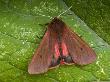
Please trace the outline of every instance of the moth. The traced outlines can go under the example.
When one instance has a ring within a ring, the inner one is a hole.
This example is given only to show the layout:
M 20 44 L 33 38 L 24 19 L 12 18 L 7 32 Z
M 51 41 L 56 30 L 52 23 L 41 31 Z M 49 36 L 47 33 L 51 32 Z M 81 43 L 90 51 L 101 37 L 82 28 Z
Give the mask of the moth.
M 62 20 L 57 17 L 55 17 L 48 25 L 47 31 L 46 32 L 38 48 L 35 52 L 31 62 L 30 63 L 28 69 L 29 74 L 40 74 L 48 71 L 48 69 L 52 68 L 61 64 L 71 64 L 82 65 L 80 66 L 84 65 L 89 64 L 95 61 L 96 59 L 96 54 L 92 48 L 82 39 L 77 34 L 71 30 L 69 28 Z

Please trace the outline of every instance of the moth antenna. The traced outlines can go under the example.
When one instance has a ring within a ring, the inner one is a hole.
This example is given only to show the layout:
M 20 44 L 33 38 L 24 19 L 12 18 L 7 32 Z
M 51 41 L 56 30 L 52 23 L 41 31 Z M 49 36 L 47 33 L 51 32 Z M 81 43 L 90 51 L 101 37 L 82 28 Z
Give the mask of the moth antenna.
M 57 16 L 58 18 L 63 14 L 72 8 L 72 6 L 69 7 L 69 8 Z

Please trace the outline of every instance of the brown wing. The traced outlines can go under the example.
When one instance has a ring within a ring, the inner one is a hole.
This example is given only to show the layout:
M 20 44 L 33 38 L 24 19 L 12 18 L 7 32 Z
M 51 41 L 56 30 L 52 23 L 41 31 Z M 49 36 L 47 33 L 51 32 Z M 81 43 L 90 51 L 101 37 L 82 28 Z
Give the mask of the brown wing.
M 51 37 L 49 32 L 47 31 L 44 36 L 40 45 L 34 55 L 30 64 L 29 63 L 28 72 L 31 74 L 37 74 L 46 72 L 51 64 L 52 58 L 52 54 L 54 53 L 54 49 L 53 45 L 54 47 L 54 42 L 55 42 L 54 38 Z
M 66 27 L 64 31 L 64 33 L 63 38 L 66 45 L 68 49 L 68 51 L 74 62 L 75 63 L 81 65 L 85 65 L 91 63 L 96 59 L 96 55 L 94 51 L 93 52 L 92 48 L 90 48 L 88 44 L 83 40 L 74 32 L 73 32 L 68 28 Z

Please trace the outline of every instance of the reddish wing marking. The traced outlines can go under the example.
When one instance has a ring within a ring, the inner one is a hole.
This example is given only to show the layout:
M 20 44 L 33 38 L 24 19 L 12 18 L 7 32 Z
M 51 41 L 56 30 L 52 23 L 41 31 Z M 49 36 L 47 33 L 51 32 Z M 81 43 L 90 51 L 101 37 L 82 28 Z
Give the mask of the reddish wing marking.
M 68 52 L 66 44 L 65 45 L 64 41 L 62 41 L 62 52 L 63 56 L 68 56 L 69 53 Z
M 76 64 L 83 65 L 91 63 L 96 59 L 96 55 L 94 51 L 93 52 L 92 48 L 90 48 L 88 44 L 81 39 L 77 34 L 73 32 L 68 28 L 66 27 L 64 31 L 63 39 L 67 47 L 68 51 L 72 58 L 72 59 Z
M 70 65 L 74 63 L 71 56 L 68 51 L 68 49 L 66 43 L 65 43 L 63 38 L 62 37 L 62 42 L 61 46 L 62 50 L 62 59 L 60 63 L 61 64 L 65 64 Z
M 58 59 L 60 55 L 59 46 L 57 42 L 55 44 L 55 54 L 54 55 L 56 59 Z

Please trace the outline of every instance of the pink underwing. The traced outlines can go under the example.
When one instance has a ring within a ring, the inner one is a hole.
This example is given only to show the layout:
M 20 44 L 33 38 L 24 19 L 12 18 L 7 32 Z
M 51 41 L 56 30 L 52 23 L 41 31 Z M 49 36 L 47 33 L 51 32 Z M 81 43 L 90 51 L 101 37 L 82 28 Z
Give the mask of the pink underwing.
M 56 17 L 48 24 L 48 26 L 47 30 L 38 48 L 35 52 L 33 57 L 28 67 L 28 70 L 29 74 L 40 74 L 48 71 L 48 69 L 53 68 L 61 64 L 74 64 L 79 65 L 83 66 L 81 65 L 86 65 L 91 63 L 95 61 L 96 59 L 96 55 L 93 49 L 82 39 L 74 32 L 68 28 L 68 26 L 60 19 Z

